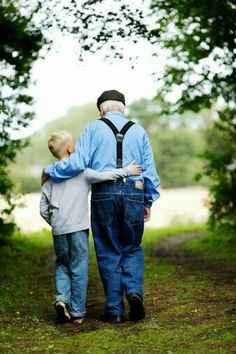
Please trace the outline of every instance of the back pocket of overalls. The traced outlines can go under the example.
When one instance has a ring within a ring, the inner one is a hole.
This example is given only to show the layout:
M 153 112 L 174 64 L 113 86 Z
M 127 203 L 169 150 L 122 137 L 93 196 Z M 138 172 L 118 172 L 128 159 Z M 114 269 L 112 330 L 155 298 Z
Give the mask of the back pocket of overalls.
M 144 219 L 144 202 L 139 200 L 130 199 L 127 198 L 126 202 L 125 215 L 125 222 L 131 225 L 135 225 L 142 224 Z
M 112 222 L 113 218 L 113 202 L 112 198 L 108 198 L 104 199 L 92 199 L 91 202 L 91 210 L 92 218 L 95 219 L 96 219 L 96 223 L 101 224 L 108 224 Z

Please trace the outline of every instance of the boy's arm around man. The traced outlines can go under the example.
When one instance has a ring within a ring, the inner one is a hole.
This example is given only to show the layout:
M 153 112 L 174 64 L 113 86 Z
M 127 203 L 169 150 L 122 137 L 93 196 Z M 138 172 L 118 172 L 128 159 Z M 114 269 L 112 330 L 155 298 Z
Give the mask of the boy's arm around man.
M 88 168 L 83 172 L 84 177 L 85 177 L 88 184 L 92 184 L 107 181 L 114 181 L 118 179 L 123 177 L 127 177 L 133 175 L 140 175 L 141 171 L 141 167 L 135 164 L 135 161 L 131 161 L 133 162 L 127 166 L 123 168 L 116 169 L 99 172 L 92 169 Z

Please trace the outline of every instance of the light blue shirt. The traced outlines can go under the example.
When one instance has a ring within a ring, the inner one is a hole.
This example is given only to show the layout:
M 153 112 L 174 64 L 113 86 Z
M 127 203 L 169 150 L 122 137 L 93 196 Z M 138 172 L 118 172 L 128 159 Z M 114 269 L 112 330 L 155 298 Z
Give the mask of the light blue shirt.
M 66 160 L 59 161 L 50 166 L 46 167 L 45 171 L 53 180 L 58 181 L 72 177 L 83 171 L 88 167 L 97 171 L 102 171 L 116 168 L 116 139 L 113 132 L 105 123 L 98 119 L 92 122 L 86 126 L 76 144 L 75 152 Z M 132 160 L 136 160 L 136 163 L 142 167 L 142 172 L 141 176 L 130 176 L 129 179 L 136 180 L 140 180 L 144 182 L 145 190 L 145 206 L 151 207 L 153 201 L 157 200 L 159 196 L 158 188 L 160 181 L 154 163 L 153 154 L 148 135 L 142 126 L 135 124 L 127 132 L 123 140 L 123 166 L 128 165 Z M 121 112 L 109 112 L 104 116 L 113 122 L 119 131 L 129 121 Z

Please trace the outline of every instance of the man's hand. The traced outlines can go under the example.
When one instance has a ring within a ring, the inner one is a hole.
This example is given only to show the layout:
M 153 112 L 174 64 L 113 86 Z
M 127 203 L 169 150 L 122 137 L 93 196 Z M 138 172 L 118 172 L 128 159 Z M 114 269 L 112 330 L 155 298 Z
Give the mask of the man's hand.
M 41 179 L 41 185 L 43 185 L 45 183 L 49 176 L 44 173 L 44 169 L 42 170 Z
M 147 207 L 144 207 L 144 222 L 148 222 L 150 220 L 151 214 L 151 209 Z

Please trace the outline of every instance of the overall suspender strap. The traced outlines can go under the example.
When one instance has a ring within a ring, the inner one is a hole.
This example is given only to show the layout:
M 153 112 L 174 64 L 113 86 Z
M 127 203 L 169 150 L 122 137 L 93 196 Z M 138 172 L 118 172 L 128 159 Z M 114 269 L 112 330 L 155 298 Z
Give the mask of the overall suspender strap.
M 115 126 L 109 119 L 105 118 L 101 118 L 100 120 L 107 124 L 113 132 L 115 136 L 117 143 L 117 157 L 116 164 L 117 168 L 121 168 L 123 167 L 122 148 L 124 136 L 130 127 L 135 124 L 134 122 L 130 121 L 125 124 L 121 130 L 122 131 L 118 131 L 118 130 Z

